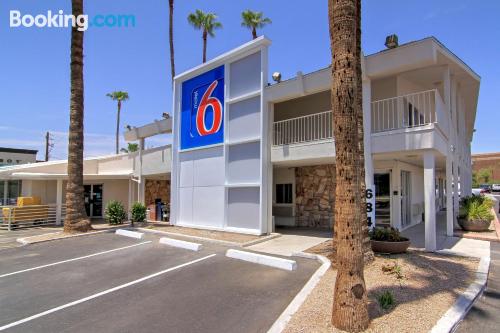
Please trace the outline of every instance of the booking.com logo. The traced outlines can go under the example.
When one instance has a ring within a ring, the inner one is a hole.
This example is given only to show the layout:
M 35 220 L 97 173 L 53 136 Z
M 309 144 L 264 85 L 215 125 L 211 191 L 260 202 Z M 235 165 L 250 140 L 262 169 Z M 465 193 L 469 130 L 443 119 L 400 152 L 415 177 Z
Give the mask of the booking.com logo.
M 90 27 L 95 27 L 99 28 L 108 27 L 135 27 L 136 22 L 135 15 L 113 14 L 106 14 L 108 15 L 98 14 L 93 16 L 89 19 L 89 15 L 81 15 L 75 16 L 71 14 L 64 14 L 63 9 L 55 13 L 49 10 L 44 14 L 33 15 L 29 14 L 23 14 L 18 10 L 10 10 L 10 27 L 14 28 L 21 27 L 55 28 L 60 28 L 77 27 L 77 30 L 81 31 L 85 31 Z

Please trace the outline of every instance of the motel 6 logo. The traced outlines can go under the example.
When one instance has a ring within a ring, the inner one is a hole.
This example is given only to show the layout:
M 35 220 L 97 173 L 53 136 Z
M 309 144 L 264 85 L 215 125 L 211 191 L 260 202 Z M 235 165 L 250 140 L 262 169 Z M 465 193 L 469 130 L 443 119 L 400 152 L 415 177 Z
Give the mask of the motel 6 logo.
M 224 138 L 224 66 L 221 66 L 182 82 L 180 146 L 181 149 L 189 149 L 219 144 L 223 142 Z
M 196 129 L 199 135 L 202 136 L 210 135 L 216 133 L 220 130 L 222 123 L 223 112 L 222 111 L 223 107 L 221 101 L 217 98 L 212 95 L 218 84 L 217 79 L 210 84 L 208 88 L 203 95 L 200 103 L 196 109 Z M 207 124 L 207 113 L 211 107 L 212 114 L 212 119 L 211 124 Z

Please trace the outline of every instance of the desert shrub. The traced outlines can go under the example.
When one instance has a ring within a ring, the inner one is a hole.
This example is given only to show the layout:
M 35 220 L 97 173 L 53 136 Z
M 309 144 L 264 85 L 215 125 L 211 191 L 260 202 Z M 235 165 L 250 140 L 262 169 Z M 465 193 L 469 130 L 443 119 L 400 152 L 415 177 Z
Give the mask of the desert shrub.
M 402 236 L 401 236 L 400 232 L 396 228 L 390 227 L 376 227 L 371 231 L 370 232 L 370 240 L 381 241 L 396 242 L 407 241 L 408 239 Z
M 122 203 L 118 201 L 109 201 L 105 209 L 105 217 L 106 221 L 110 224 L 121 224 L 126 218 L 126 211 Z
M 383 272 L 390 275 L 394 275 L 396 278 L 396 279 L 400 280 L 404 279 L 404 275 L 402 269 L 402 268 L 396 261 L 392 264 L 394 265 L 383 265 L 381 269 L 382 269 Z
M 143 222 L 146 218 L 146 206 L 143 204 L 139 202 L 137 202 L 133 204 L 131 210 L 131 216 L 132 222 Z
M 491 221 L 495 218 L 491 212 L 491 209 L 494 205 L 493 201 L 489 198 L 482 196 L 471 196 L 462 198 L 460 202 L 459 213 L 459 217 L 470 221 L 477 220 L 482 220 Z
M 377 299 L 380 307 L 384 310 L 387 310 L 393 306 L 395 302 L 394 297 L 391 291 L 386 291 L 379 295 L 378 295 Z

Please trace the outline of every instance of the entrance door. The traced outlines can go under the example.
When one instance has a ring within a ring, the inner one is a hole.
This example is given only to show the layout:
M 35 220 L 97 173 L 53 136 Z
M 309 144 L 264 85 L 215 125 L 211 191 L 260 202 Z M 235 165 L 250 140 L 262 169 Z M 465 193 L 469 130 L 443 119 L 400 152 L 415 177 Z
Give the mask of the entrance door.
M 390 171 L 386 173 L 378 173 L 374 174 L 374 178 L 375 190 L 376 193 L 375 198 L 375 224 L 378 226 L 391 226 L 391 201 L 390 180 L 391 176 Z
M 103 184 L 93 184 L 91 185 L 84 185 L 84 193 L 85 207 L 86 213 L 88 217 L 102 217 L 103 213 L 102 207 L 103 205 Z
M 407 171 L 401 171 L 401 221 L 403 229 L 411 224 L 411 173 Z

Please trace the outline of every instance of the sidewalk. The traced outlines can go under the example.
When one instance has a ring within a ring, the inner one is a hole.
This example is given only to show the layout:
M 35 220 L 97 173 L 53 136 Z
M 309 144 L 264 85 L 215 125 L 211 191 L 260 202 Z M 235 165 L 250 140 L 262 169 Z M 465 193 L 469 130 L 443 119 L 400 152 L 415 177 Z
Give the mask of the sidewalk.
M 494 332 L 498 332 L 500 325 L 500 317 L 499 313 L 500 301 L 500 243 L 492 242 L 490 249 L 491 253 L 490 272 L 489 272 L 487 288 L 479 299 L 475 303 L 463 321 L 461 322 L 456 331 L 460 333 L 471 332 L 481 332 L 485 333 Z

